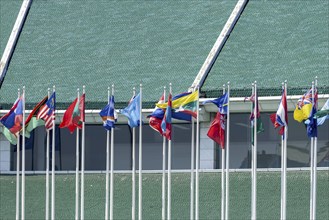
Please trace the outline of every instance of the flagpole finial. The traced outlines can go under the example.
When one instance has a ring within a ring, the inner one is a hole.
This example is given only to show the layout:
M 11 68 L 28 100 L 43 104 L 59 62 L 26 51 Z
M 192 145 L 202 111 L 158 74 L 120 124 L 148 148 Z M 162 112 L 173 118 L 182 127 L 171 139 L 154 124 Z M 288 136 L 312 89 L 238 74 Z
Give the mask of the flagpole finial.
M 169 83 L 169 86 L 172 86 L 172 83 Z
M 230 81 L 228 81 L 227 83 L 229 86 L 230 82 Z
M 287 84 L 287 80 L 285 80 L 284 83 Z
M 112 84 L 112 88 L 114 88 L 114 84 Z
M 108 86 L 108 90 L 110 90 L 110 86 Z
M 55 92 L 55 88 L 56 88 L 54 84 L 53 86 L 53 92 Z
M 163 87 L 165 91 L 166 87 L 166 86 Z
M 140 83 L 140 87 L 142 87 L 142 83 Z
M 49 91 L 47 92 L 50 92 L 50 88 L 46 89 Z
M 254 84 L 257 84 L 257 81 L 254 81 Z
M 25 91 L 25 86 L 23 86 L 23 91 Z

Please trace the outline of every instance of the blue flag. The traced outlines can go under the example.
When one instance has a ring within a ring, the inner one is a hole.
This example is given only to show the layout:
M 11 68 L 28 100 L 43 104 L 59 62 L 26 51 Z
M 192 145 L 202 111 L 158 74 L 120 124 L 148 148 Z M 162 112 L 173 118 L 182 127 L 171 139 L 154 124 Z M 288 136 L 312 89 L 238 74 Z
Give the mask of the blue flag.
M 308 117 L 309 123 L 307 125 L 307 131 L 308 137 L 317 137 L 317 120 L 314 116 L 316 112 L 316 109 L 314 105 L 313 105 L 311 113 L 309 119 Z
M 227 114 L 228 98 L 228 93 L 225 93 L 225 94 L 218 98 L 213 100 L 204 101 L 203 104 L 211 102 L 215 104 L 219 109 L 217 110 L 222 114 Z
M 102 118 L 103 122 L 103 125 L 106 130 L 110 130 L 115 127 L 115 123 L 117 119 L 117 115 L 116 114 L 114 104 L 115 106 L 114 96 L 112 95 L 109 100 L 109 103 L 103 108 L 99 114 Z
M 140 124 L 140 120 L 139 120 L 141 112 L 140 109 L 141 108 L 140 103 L 140 94 L 139 94 L 133 98 L 130 102 L 127 107 L 121 110 L 120 111 L 121 114 L 125 115 L 128 119 L 128 125 L 133 128 L 134 127 L 138 127 Z

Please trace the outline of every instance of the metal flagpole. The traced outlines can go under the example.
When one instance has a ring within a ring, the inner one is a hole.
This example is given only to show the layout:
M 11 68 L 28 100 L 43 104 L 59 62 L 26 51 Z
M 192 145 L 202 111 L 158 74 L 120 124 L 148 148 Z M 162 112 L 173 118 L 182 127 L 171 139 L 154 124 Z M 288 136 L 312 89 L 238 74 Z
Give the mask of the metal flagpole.
M 84 218 L 84 180 L 85 162 L 85 123 L 83 119 L 82 124 L 82 140 L 81 157 L 81 202 L 81 211 L 80 209 L 81 214 L 80 219 L 83 220 Z M 83 94 L 85 94 L 85 86 L 83 86 Z M 79 101 L 78 103 L 78 107 L 80 105 Z
M 46 196 L 45 219 L 48 220 L 49 218 L 49 152 L 50 136 L 48 128 L 46 132 L 47 133 L 46 146 Z M 48 88 L 48 100 L 50 96 L 50 88 Z
M 113 187 L 114 169 L 114 127 L 111 131 L 111 145 L 110 162 L 111 164 L 110 173 L 111 171 L 110 176 L 110 219 L 112 220 L 113 218 Z M 114 96 L 114 86 L 112 83 L 112 94 L 110 95 Z
M 53 120 L 52 137 L 52 188 L 51 207 L 51 219 L 54 220 L 55 220 L 55 163 L 56 165 L 55 158 L 55 118 L 51 119 Z M 53 86 L 53 93 L 55 93 L 55 86 Z M 53 110 L 55 111 L 55 109 Z M 54 113 L 55 116 L 55 112 Z
M 140 116 L 139 133 L 139 211 L 138 216 L 139 214 L 139 220 L 143 219 L 142 218 L 142 84 L 140 84 Z
M 229 110 L 230 104 L 230 82 L 228 82 L 227 85 L 228 100 L 227 111 L 227 121 L 226 144 L 226 180 L 226 184 L 225 201 L 225 219 L 229 219 L 229 145 L 230 127 L 230 108 Z
M 132 148 L 132 220 L 135 220 L 135 216 L 136 216 L 135 212 L 136 208 L 135 209 L 136 197 L 136 162 L 135 158 L 136 140 L 136 130 L 134 126 L 132 129 L 133 133 Z M 135 87 L 133 87 L 133 97 L 135 97 L 136 91 Z
M 20 135 L 18 132 L 17 137 L 17 142 L 16 159 L 16 220 L 20 219 L 19 218 L 19 210 L 20 204 L 19 206 L 20 200 L 20 193 L 19 195 L 20 187 L 20 143 Z M 18 100 L 20 97 L 20 89 L 18 89 Z
M 314 190 L 313 192 L 314 186 L 314 137 L 311 137 L 310 155 L 310 218 L 311 220 L 313 219 L 313 215 L 314 209 L 313 211 L 314 198 L 313 193 L 314 195 Z M 314 82 L 312 82 L 312 96 L 313 100 L 312 105 L 314 105 Z
M 222 220 L 225 219 L 225 148 L 221 148 L 221 218 Z M 225 94 L 225 83 L 223 86 L 223 94 Z
M 79 128 L 76 128 L 76 181 L 75 198 L 75 219 L 78 220 L 79 220 Z M 79 87 L 77 90 L 77 103 L 79 103 L 80 94 L 79 93 Z
M 257 204 L 257 110 L 258 106 L 257 93 L 257 82 L 255 81 L 254 85 L 253 83 L 254 107 L 253 112 L 254 116 L 253 123 L 253 139 L 252 158 L 252 212 L 251 219 L 257 220 L 257 208 L 256 210 Z
M 285 124 L 284 133 L 284 144 L 283 151 L 284 155 L 283 160 L 283 188 L 282 209 L 282 214 L 281 219 L 286 219 L 286 181 L 287 163 L 287 146 L 288 128 L 288 124 L 286 120 Z M 286 98 L 287 96 L 287 81 L 285 81 L 284 86 L 284 94 Z M 286 111 L 285 114 L 287 113 Z
M 106 140 L 106 188 L 106 193 L 105 210 L 105 220 L 109 219 L 108 218 L 109 212 L 109 178 L 109 168 L 110 164 L 109 160 L 110 148 L 110 139 L 109 141 L 110 136 L 110 132 L 108 129 L 106 132 L 107 137 Z M 110 102 L 110 87 L 108 87 L 108 105 Z
M 194 176 L 195 154 L 195 128 L 194 119 L 195 118 L 191 117 L 192 134 L 191 147 L 191 172 L 190 189 L 190 220 L 194 220 Z
M 167 209 L 167 219 L 170 220 L 171 218 L 171 161 L 172 157 L 171 152 L 171 137 L 168 141 L 168 191 Z M 172 93 L 172 85 L 170 82 L 169 87 L 169 97 Z M 169 99 L 168 101 L 168 106 L 169 104 Z
M 162 156 L 163 154 L 162 161 L 162 220 L 165 220 L 166 218 L 166 213 L 165 215 L 166 207 L 166 182 L 165 176 L 166 177 L 165 173 L 166 171 L 166 138 L 167 137 L 163 136 L 163 147 Z M 165 100 L 166 92 L 166 88 L 164 85 L 163 100 Z
M 316 203 L 317 185 L 317 133 L 316 136 L 314 138 L 314 143 L 313 158 L 314 156 L 313 163 L 313 208 L 312 206 L 313 214 L 312 219 L 316 219 Z M 313 100 L 313 106 L 314 104 L 317 111 L 317 102 L 315 99 L 315 92 L 317 92 L 317 75 L 315 78 L 315 87 L 314 87 L 312 92 Z M 318 121 L 314 122 L 317 123 L 317 122 Z
M 25 218 L 25 86 L 23 86 L 23 92 L 22 96 L 23 106 L 23 114 L 22 131 L 22 190 L 21 207 L 21 218 L 24 220 Z
M 196 192 L 195 200 L 195 219 L 198 220 L 199 218 L 199 175 L 200 157 L 200 148 L 199 143 L 200 137 L 199 130 L 199 85 L 197 88 L 198 92 L 197 109 L 197 118 L 196 135 L 196 184 L 195 188 Z

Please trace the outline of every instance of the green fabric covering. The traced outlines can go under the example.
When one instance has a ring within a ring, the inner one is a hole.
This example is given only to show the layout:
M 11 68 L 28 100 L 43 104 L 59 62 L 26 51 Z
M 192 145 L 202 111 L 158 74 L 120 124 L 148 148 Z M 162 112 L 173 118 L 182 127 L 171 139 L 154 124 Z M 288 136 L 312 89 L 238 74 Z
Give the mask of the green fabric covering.
M 257 172 L 257 219 L 280 219 L 280 185 L 281 177 L 280 172 Z M 307 219 L 309 215 L 310 175 L 309 171 L 287 171 L 287 219 Z M 237 172 L 230 174 L 230 219 L 235 220 L 250 219 L 251 209 L 251 172 Z M 221 175 L 219 171 L 215 173 L 200 173 L 200 198 L 199 203 L 200 219 L 209 220 L 220 219 L 221 202 Z M 85 174 L 85 219 L 104 219 L 105 211 L 105 174 Z M 56 174 L 56 219 L 74 219 L 75 196 L 75 174 L 65 175 Z M 45 219 L 45 175 L 27 175 L 26 180 L 26 219 Z M 143 219 L 161 219 L 161 196 L 162 174 L 143 174 Z M 172 173 L 172 219 L 189 219 L 190 183 L 190 173 Z M 114 188 L 113 215 L 114 219 L 131 219 L 131 174 L 116 174 L 114 176 Z M 0 175 L 0 219 L 15 219 L 15 205 L 16 175 L 9 176 Z M 329 204 L 329 174 L 327 170 L 317 172 L 317 219 L 329 219 L 329 214 L 328 208 Z M 136 196 L 136 216 L 138 213 L 138 200 Z M 138 188 L 136 184 L 136 195 L 138 195 Z M 136 179 L 138 183 L 138 174 Z
M 24 1 L 20 0 L 0 0 L 0 56 L 1 58 L 7 43 L 10 35 L 14 25 L 22 3 Z
M 86 109 L 102 108 L 107 101 L 107 87 L 115 83 L 115 99 L 118 105 L 125 106 L 131 97 L 133 86 L 139 91 L 140 80 L 143 84 L 143 107 L 153 107 L 162 94 L 163 87 L 173 82 L 173 93 L 177 94 L 186 91 L 192 83 L 230 14 L 235 6 L 237 0 L 218 1 L 126 1 L 89 0 L 82 1 L 72 0 L 34 0 L 9 67 L 0 95 L 0 102 L 4 108 L 9 108 L 16 98 L 18 87 L 26 86 L 26 96 L 28 109 L 41 100 L 47 92 L 47 88 L 56 85 L 58 109 L 66 109 L 76 96 L 76 89 L 86 85 Z
M 280 0 L 276 1 L 272 0 L 250 0 L 213 67 L 202 89 L 207 97 L 217 97 L 224 83 L 231 82 L 232 96 L 250 96 L 251 92 L 251 83 L 257 80 L 259 89 L 258 96 L 272 96 L 281 94 L 281 84 L 284 80 L 288 80 L 288 95 L 301 95 L 310 87 L 315 76 L 318 76 L 319 93 L 329 94 L 329 58 L 328 54 L 329 46 L 329 1 L 315 0 L 292 1 Z

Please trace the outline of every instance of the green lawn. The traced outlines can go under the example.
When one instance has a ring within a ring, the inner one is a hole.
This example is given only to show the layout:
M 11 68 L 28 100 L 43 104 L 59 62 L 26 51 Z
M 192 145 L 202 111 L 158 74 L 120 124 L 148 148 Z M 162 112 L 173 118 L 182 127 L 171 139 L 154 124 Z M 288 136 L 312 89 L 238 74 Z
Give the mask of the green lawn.
M 309 219 L 309 171 L 288 171 L 287 176 L 287 219 Z M 258 219 L 279 219 L 280 215 L 280 172 L 258 172 L 258 196 L 257 201 Z M 250 193 L 251 181 L 249 172 L 237 172 L 230 174 L 230 219 L 250 219 L 251 199 Z M 200 219 L 220 219 L 220 173 L 200 173 Z M 104 219 L 105 201 L 105 174 L 85 174 L 85 219 Z M 56 175 L 56 219 L 74 219 L 75 208 L 75 175 L 63 175 Z M 44 219 L 45 207 L 45 175 L 28 175 L 26 179 L 26 219 Z M 143 219 L 161 219 L 161 184 L 162 178 L 161 174 L 143 174 Z M 172 219 L 189 219 L 190 177 L 188 173 L 174 173 L 172 177 Z M 114 219 L 131 219 L 131 174 L 115 174 L 114 184 Z M 0 175 L 0 219 L 15 219 L 15 175 Z M 317 210 L 317 219 L 329 219 L 329 171 L 318 171 Z M 136 209 L 138 206 L 138 201 L 136 201 Z

